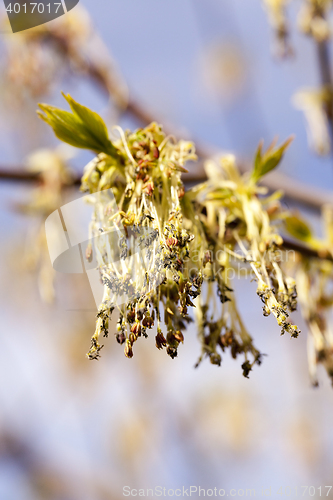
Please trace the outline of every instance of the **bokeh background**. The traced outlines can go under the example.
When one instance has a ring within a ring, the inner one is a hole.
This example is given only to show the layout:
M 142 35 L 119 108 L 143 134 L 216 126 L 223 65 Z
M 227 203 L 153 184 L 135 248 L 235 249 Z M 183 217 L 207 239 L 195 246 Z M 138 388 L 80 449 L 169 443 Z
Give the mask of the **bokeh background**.
M 124 485 L 139 489 L 160 486 L 173 489 L 197 485 L 203 488 L 246 489 L 272 488 L 272 498 L 279 498 L 278 487 L 292 487 L 301 496 L 301 485 L 323 487 L 333 483 L 333 393 L 324 371 L 320 373 L 320 387 L 314 390 L 309 382 L 306 353 L 306 327 L 295 314 L 303 334 L 297 340 L 279 336 L 279 330 L 272 318 L 263 318 L 253 282 L 238 282 L 236 292 L 243 317 L 260 350 L 267 354 L 261 367 L 256 367 L 248 380 L 243 378 L 239 364 L 225 355 L 220 369 L 207 362 L 194 370 L 199 351 L 195 327 L 191 327 L 175 361 L 155 349 L 153 337 L 137 343 L 133 360 L 126 359 L 111 335 L 97 364 L 85 358 L 95 320 L 95 304 L 85 275 L 56 275 L 56 303 L 49 305 L 41 301 L 36 274 L 26 264 L 43 217 L 30 217 L 16 209 L 33 195 L 33 185 L 2 182 L 0 188 L 1 259 L 0 264 L 1 299 L 0 424 L 0 500 L 98 500 L 122 498 Z M 296 137 L 280 169 L 292 178 L 316 189 L 333 190 L 333 158 L 317 156 L 309 150 L 303 114 L 292 106 L 291 98 L 301 88 L 319 85 L 316 51 L 312 42 L 292 28 L 293 57 L 280 61 L 271 55 L 272 32 L 260 0 L 169 0 L 163 3 L 152 0 L 80 0 L 82 36 L 91 22 L 101 38 L 95 56 L 111 51 L 116 67 L 126 82 L 129 93 L 160 121 L 184 136 L 224 151 L 234 151 L 243 161 L 250 161 L 260 139 L 271 141 L 277 134 L 281 140 L 294 133 Z M 119 122 L 124 127 L 137 127 L 137 122 L 127 114 L 122 117 L 95 84 L 67 68 L 42 49 L 40 66 L 31 64 L 27 79 L 49 83 L 28 97 L 3 77 L 0 100 L 0 164 L 15 168 L 35 149 L 58 146 L 50 131 L 34 113 L 40 100 L 63 106 L 60 89 L 101 113 L 109 125 Z M 0 33 L 0 56 L 4 75 L 8 68 L 8 46 L 14 46 L 16 35 Z M 91 153 L 80 152 L 70 162 L 79 171 L 92 157 Z M 17 73 L 23 72 L 27 54 L 16 51 Z M 289 25 L 294 26 L 299 2 L 290 2 Z M 306 209 L 317 232 L 319 228 L 319 213 Z M 318 488 L 313 498 L 320 498 Z

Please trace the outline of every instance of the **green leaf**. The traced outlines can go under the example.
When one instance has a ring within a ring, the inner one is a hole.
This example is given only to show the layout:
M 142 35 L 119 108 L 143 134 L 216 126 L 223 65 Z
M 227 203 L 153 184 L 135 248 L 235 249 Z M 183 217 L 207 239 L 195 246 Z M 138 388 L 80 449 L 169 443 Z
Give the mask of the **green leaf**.
M 276 168 L 281 161 L 284 153 L 287 148 L 292 141 L 294 137 L 289 137 L 280 147 L 276 148 L 274 140 L 265 153 L 262 152 L 263 142 L 261 141 L 256 152 L 254 163 L 254 167 L 252 172 L 251 179 L 255 184 L 266 174 Z
M 263 144 L 263 140 L 261 140 L 258 146 L 255 157 L 254 164 L 254 169 L 252 173 L 252 177 L 253 177 L 255 173 L 260 171 L 261 165 L 262 152 Z
M 302 219 L 298 216 L 294 215 L 290 215 L 285 220 L 285 225 L 286 229 L 290 235 L 299 240 L 305 242 L 311 242 L 313 239 L 312 231 L 308 224 Z
M 97 153 L 103 152 L 113 157 L 117 156 L 117 150 L 108 137 L 108 133 L 107 128 L 102 118 L 95 112 L 77 102 L 69 95 L 63 94 L 70 106 L 72 112 L 62 110 L 53 106 L 45 104 L 38 104 L 41 111 L 37 111 L 39 117 L 51 126 L 56 136 L 61 140 L 75 147 L 83 149 L 89 149 Z

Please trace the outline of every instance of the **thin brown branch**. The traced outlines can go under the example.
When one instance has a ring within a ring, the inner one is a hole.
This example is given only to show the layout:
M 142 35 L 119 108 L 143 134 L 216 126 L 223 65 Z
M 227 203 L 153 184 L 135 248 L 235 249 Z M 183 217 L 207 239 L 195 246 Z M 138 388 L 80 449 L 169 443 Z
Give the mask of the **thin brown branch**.
M 332 150 L 333 134 L 333 92 L 332 71 L 329 50 L 329 46 L 327 41 L 317 42 L 317 50 L 319 69 L 321 82 L 322 86 L 330 90 L 330 98 L 327 103 L 325 109 L 329 125 L 331 141 L 331 148 Z
M 316 258 L 323 259 L 331 261 L 333 261 L 332 255 L 331 255 L 327 252 L 319 252 L 303 244 L 290 239 L 285 237 L 283 237 L 283 248 L 286 250 L 291 250 L 301 254 L 303 256 L 309 258 Z
M 17 182 L 26 182 L 30 183 L 34 182 L 38 182 L 39 178 L 38 173 L 33 173 L 28 171 L 23 167 L 14 167 L 6 168 L 0 167 L 0 180 L 4 181 Z
M 266 176 L 262 184 L 272 191 L 279 190 L 283 190 L 285 198 L 319 211 L 323 205 L 333 203 L 333 195 L 328 191 L 312 187 L 294 180 L 279 171 Z M 21 182 L 37 182 L 39 178 L 38 174 L 27 171 L 24 167 L 0 167 L 0 181 Z M 183 177 L 184 182 L 188 185 L 205 181 L 207 179 L 204 173 L 203 167 L 199 165 L 199 167 L 196 172 L 184 174 Z M 80 185 L 81 181 L 81 174 L 77 174 L 74 178 L 73 185 Z M 249 170 L 246 165 L 240 165 L 240 170 L 243 173 Z
M 27 170 L 23 167 L 19 167 L 0 167 L 0 181 L 16 182 L 36 183 L 40 182 L 40 177 L 38 173 Z M 76 175 L 73 177 L 73 181 L 71 185 L 81 185 L 81 175 Z
M 23 169 L 0 169 L 0 180 L 15 182 L 24 182 L 33 183 L 38 182 L 39 178 L 38 174 L 27 171 Z M 283 249 L 292 250 L 303 255 L 304 257 L 332 260 L 331 255 L 321 253 L 314 250 L 301 243 L 289 239 L 284 237 Z M 204 177 L 198 175 L 184 174 L 184 183 L 188 185 L 201 181 L 205 181 Z M 79 186 L 81 183 L 81 176 L 78 175 L 73 178 L 73 182 L 68 187 Z M 322 198 L 316 200 L 315 208 L 320 208 L 322 203 Z M 306 192 L 306 201 L 308 201 L 307 194 Z
M 330 64 L 329 49 L 327 41 L 323 41 L 321 42 L 317 42 L 317 50 L 321 82 L 323 86 L 332 85 L 332 81 L 331 74 Z
M 279 172 L 274 172 L 265 179 L 263 184 L 272 190 L 282 189 L 286 197 L 310 207 L 320 209 L 324 203 L 332 203 L 332 195 L 325 191 L 314 189 L 293 180 L 289 177 Z M 108 79 L 107 74 L 104 69 L 87 60 L 76 53 L 75 62 L 79 68 L 84 73 L 109 97 L 114 94 L 118 94 L 117 81 Z M 38 182 L 39 178 L 38 174 L 30 172 L 21 167 L 0 168 L 0 180 L 15 182 Z M 198 156 L 201 161 L 195 173 L 184 174 L 184 184 L 191 184 L 207 180 L 206 179 L 202 163 L 203 160 L 217 153 L 216 148 L 197 146 L 196 149 Z M 157 119 L 140 104 L 141 103 L 129 98 L 124 108 L 120 110 L 131 115 L 142 125 L 146 125 Z M 308 257 L 317 258 L 327 258 L 332 261 L 330 256 L 323 255 L 300 243 L 284 238 L 284 248 L 298 252 Z M 327 47 L 319 43 L 319 57 L 323 80 L 330 78 L 329 61 Z M 67 57 L 71 56 L 71 50 L 65 38 L 48 34 L 44 39 L 56 44 L 57 48 Z M 72 185 L 81 185 L 81 174 L 74 177 Z M 242 173 L 249 170 L 248 166 L 243 164 L 239 166 Z M 172 131 L 166 131 L 167 135 Z
M 332 71 L 332 67 L 330 59 L 330 49 L 328 40 L 325 40 L 316 42 L 317 50 L 317 56 L 319 68 L 320 78 L 322 87 L 329 90 L 329 98 L 325 105 L 325 110 L 328 121 L 329 130 L 331 142 L 330 149 L 331 147 L 331 155 L 333 158 L 333 88 Z M 326 20 L 325 12 L 319 9 L 318 14 L 323 20 Z

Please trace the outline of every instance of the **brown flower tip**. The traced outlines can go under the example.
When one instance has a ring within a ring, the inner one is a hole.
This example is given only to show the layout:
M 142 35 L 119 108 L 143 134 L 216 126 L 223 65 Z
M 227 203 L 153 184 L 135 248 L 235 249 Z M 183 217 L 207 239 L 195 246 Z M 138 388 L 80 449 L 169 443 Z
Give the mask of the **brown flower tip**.
M 152 317 L 150 316 L 145 316 L 142 321 L 142 325 L 147 328 L 151 328 L 153 326 L 154 322 Z
M 178 242 L 177 238 L 175 238 L 170 236 L 170 237 L 167 238 L 166 241 L 167 246 L 170 247 L 176 246 L 178 243 Z
M 166 346 L 166 340 L 164 336 L 160 330 L 155 337 L 156 343 L 156 347 L 159 349 L 164 349 L 162 348 Z
M 243 373 L 243 375 L 245 378 L 249 378 L 249 374 L 252 369 L 251 363 L 249 361 L 245 361 L 242 365 Z
M 131 343 L 129 339 L 126 339 L 126 344 L 124 350 L 125 356 L 128 358 L 132 358 L 133 356 L 133 351 Z
M 182 332 L 178 330 L 177 330 L 173 335 L 175 339 L 179 342 L 184 342 L 184 337 Z
M 144 190 L 144 191 L 148 196 L 152 196 L 154 189 L 154 183 L 152 182 L 148 182 L 145 187 Z
M 170 346 L 167 346 L 167 353 L 173 360 L 176 356 L 177 358 L 178 352 L 177 354 L 177 349 Z
M 134 323 L 131 328 L 131 333 L 133 333 L 136 337 L 140 337 L 141 335 L 141 324 L 138 322 Z
M 118 343 L 122 345 L 125 341 L 126 339 L 125 334 L 121 332 L 122 333 L 117 333 L 116 335 L 116 339 Z
M 211 253 L 208 249 L 208 251 L 206 251 L 203 259 L 203 267 L 205 267 L 207 263 L 212 263 L 212 258 Z
M 184 197 L 185 193 L 185 189 L 183 185 L 181 185 L 178 190 L 178 198 L 181 199 Z

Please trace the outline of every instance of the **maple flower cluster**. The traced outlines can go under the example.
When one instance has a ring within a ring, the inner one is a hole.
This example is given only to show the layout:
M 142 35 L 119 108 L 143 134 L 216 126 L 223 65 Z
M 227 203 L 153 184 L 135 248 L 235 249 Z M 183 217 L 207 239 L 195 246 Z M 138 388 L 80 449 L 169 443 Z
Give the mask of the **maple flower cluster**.
M 300 330 L 290 322 L 289 314 L 296 309 L 297 296 L 295 281 L 285 274 L 282 263 L 282 239 L 277 230 L 284 216 L 279 203 L 279 192 L 268 197 L 266 188 L 257 186 L 262 177 L 278 165 L 290 140 L 278 147 L 274 143 L 264 152 L 261 143 L 256 153 L 252 172 L 240 175 L 234 155 L 226 155 L 218 161 L 207 161 L 205 167 L 208 180 L 186 190 L 181 177 L 187 162 L 197 160 L 193 143 L 166 136 L 161 127 L 155 123 L 131 133 L 114 126 L 115 137 L 110 140 L 105 123 L 97 114 L 73 100 L 70 96 L 64 96 L 71 107 L 71 113 L 43 104 L 40 115 L 54 130 L 58 138 L 74 146 L 94 150 L 98 156 L 85 167 L 81 186 L 93 205 L 93 215 L 89 229 L 89 242 L 86 248 L 86 260 L 96 262 L 104 292 L 97 316 L 96 327 L 87 357 L 98 360 L 103 346 L 102 339 L 109 336 L 110 316 L 118 312 L 117 326 L 114 333 L 118 343 L 123 345 L 125 356 L 132 358 L 134 345 L 140 337 L 147 337 L 150 331 L 154 331 L 156 347 L 165 350 L 171 358 L 177 357 L 179 347 L 184 341 L 188 324 L 196 320 L 201 347 L 201 354 L 196 366 L 207 356 L 212 364 L 220 365 L 223 353 L 229 349 L 233 358 L 241 356 L 243 373 L 247 378 L 255 363 L 261 364 L 262 354 L 254 345 L 238 311 L 234 292 L 235 278 L 230 271 L 236 271 L 242 265 L 251 279 L 257 282 L 257 292 L 263 304 L 263 315 L 274 315 L 282 333 L 287 333 L 296 338 Z

